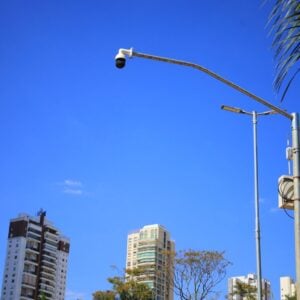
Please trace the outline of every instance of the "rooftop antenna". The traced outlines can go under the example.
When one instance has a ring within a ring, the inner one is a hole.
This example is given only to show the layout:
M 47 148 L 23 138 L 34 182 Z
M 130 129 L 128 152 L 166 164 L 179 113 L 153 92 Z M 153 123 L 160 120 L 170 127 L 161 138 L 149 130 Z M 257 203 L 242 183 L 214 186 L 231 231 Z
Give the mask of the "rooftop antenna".
M 46 214 L 46 211 L 41 208 L 37 213 L 37 215 L 40 219 L 40 224 L 43 225 L 44 223 L 45 218 Z
M 44 211 L 41 207 L 40 209 L 37 213 L 37 216 L 41 216 L 43 213 L 45 216 L 46 211 Z

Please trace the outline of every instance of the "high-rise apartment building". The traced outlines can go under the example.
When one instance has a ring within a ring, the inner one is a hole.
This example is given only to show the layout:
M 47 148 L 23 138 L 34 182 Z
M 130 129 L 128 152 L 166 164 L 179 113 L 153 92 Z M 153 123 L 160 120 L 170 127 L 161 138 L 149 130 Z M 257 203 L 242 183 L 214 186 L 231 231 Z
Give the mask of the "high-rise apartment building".
M 127 240 L 127 246 L 126 269 L 142 268 L 142 274 L 134 278 L 140 282 L 147 284 L 153 291 L 156 300 L 173 300 L 173 291 L 172 287 L 173 273 L 173 255 L 169 255 L 175 251 L 174 241 L 171 241 L 169 232 L 162 226 L 157 224 L 144 226 L 144 227 L 129 234 Z
M 288 295 L 290 297 L 295 296 L 296 292 L 296 287 L 294 282 L 291 277 L 286 276 L 284 277 L 280 277 L 280 299 L 282 300 L 286 300 Z
M 70 245 L 69 240 L 61 235 L 59 231 L 50 221 L 46 219 L 46 211 L 40 211 L 37 217 L 32 217 L 21 213 L 17 218 L 11 220 L 9 226 L 8 239 L 2 286 L 1 300 L 26 300 L 33 299 L 38 300 L 43 295 L 49 300 L 64 300 L 65 296 L 67 265 Z
M 229 278 L 228 283 L 228 299 L 231 300 L 244 300 L 249 299 L 250 293 L 252 296 L 256 296 L 257 292 L 257 276 L 254 274 L 248 274 L 247 276 L 243 276 L 233 277 Z M 262 279 L 262 299 L 265 300 L 270 300 L 271 298 L 271 291 L 270 282 L 264 279 Z

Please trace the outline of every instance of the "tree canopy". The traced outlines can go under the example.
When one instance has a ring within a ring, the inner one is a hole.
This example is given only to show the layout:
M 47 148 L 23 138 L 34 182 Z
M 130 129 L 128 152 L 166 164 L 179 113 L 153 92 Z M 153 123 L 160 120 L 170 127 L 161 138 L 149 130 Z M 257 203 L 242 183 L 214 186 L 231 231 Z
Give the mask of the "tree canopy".
M 112 291 L 97 291 L 93 293 L 93 300 L 113 300 L 117 295 L 120 300 L 154 300 L 152 289 L 146 284 L 138 281 L 129 275 L 136 276 L 141 275 L 142 271 L 139 267 L 131 270 L 126 270 L 127 278 L 125 275 L 121 276 L 117 276 L 111 277 L 107 279 L 112 285 Z
M 215 287 L 226 277 L 226 268 L 231 264 L 224 256 L 224 252 L 212 251 L 184 250 L 174 254 L 174 273 L 173 284 L 174 290 L 181 300 L 200 300 L 207 299 L 208 296 L 212 296 L 217 294 Z
M 296 295 L 292 296 L 290 296 L 286 295 L 285 298 L 287 300 L 297 300 L 297 296 Z
M 97 291 L 91 296 L 93 296 L 93 300 L 114 300 L 115 298 L 115 292 L 111 291 Z
M 233 292 L 229 294 L 229 299 L 232 299 L 233 297 L 233 296 L 237 295 L 241 297 L 246 300 L 256 300 L 257 298 L 257 287 L 250 284 L 245 283 L 240 281 L 237 281 L 234 287 L 234 288 Z

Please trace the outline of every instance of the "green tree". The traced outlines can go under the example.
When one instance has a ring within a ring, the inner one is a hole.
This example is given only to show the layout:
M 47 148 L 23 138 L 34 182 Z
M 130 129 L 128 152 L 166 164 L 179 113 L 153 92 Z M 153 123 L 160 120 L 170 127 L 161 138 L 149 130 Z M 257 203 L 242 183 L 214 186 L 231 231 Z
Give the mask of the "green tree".
M 95 292 L 94 292 L 92 296 L 93 296 L 93 300 L 114 300 L 115 298 L 115 292 L 111 291 L 97 291 Z
M 47 299 L 44 293 L 42 293 L 42 295 L 38 298 L 41 300 L 47 300 Z
M 296 295 L 292 296 L 289 296 L 287 295 L 285 296 L 286 300 L 297 300 L 297 296 Z
M 233 292 L 229 294 L 229 299 L 232 299 L 233 296 L 237 295 L 242 297 L 242 299 L 249 300 L 256 300 L 257 291 L 257 287 L 243 282 L 237 281 L 233 289 Z
M 96 291 L 93 295 L 93 300 L 113 300 L 117 294 L 121 300 L 154 300 L 152 289 L 148 285 L 138 281 L 137 276 L 141 275 L 143 271 L 141 268 L 136 268 L 134 269 L 125 271 L 125 275 L 121 276 L 117 276 L 111 277 L 107 279 L 112 285 L 112 291 Z
M 184 250 L 174 254 L 174 265 L 173 269 L 174 271 L 173 284 L 174 290 L 181 300 L 202 300 L 217 295 L 215 288 L 226 276 L 226 268 L 231 264 L 224 256 L 224 252 L 212 251 Z
M 136 281 L 138 280 L 132 279 L 127 279 L 126 281 L 124 277 L 119 277 L 115 276 L 117 277 L 108 278 L 108 281 L 113 285 L 113 289 L 115 293 L 119 295 L 121 300 L 152 300 L 153 298 L 153 293 L 151 289 L 146 284 Z
M 292 82 L 300 70 L 296 65 L 300 58 L 300 4 L 299 0 L 276 0 L 270 15 L 271 31 L 273 34 L 273 43 L 272 45 L 275 51 L 276 67 L 276 75 L 274 83 L 275 90 L 279 92 L 284 85 L 284 89 L 281 100 L 283 100 Z

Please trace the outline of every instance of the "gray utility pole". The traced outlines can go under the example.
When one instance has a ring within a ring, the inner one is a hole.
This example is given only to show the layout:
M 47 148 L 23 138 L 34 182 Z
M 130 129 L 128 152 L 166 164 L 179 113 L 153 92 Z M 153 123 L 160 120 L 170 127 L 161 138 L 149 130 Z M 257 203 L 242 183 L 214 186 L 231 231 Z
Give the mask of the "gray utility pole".
M 255 224 L 256 258 L 257 282 L 257 299 L 262 299 L 262 275 L 261 252 L 261 246 L 260 239 L 261 241 L 260 229 L 260 225 L 259 202 L 259 192 L 258 169 L 258 153 L 257 130 L 257 120 L 258 116 L 263 116 L 273 114 L 276 112 L 274 110 L 263 112 L 258 113 L 255 111 L 249 112 L 242 109 L 225 105 L 222 105 L 221 108 L 222 109 L 230 112 L 252 116 L 253 132 L 253 147 L 254 169 L 254 195 L 255 217 Z
M 296 283 L 296 289 L 297 299 L 300 299 L 300 166 L 299 149 L 300 151 L 299 138 L 300 126 L 298 113 L 289 113 L 274 105 L 260 97 L 259 97 L 234 83 L 226 79 L 214 72 L 198 64 L 185 61 L 142 53 L 137 52 L 132 49 L 125 49 L 121 48 L 115 57 L 116 67 L 123 68 L 125 65 L 127 56 L 128 58 L 136 57 L 158 61 L 189 67 L 193 68 L 205 73 L 232 88 L 270 109 L 287 118 L 292 121 L 292 135 L 293 167 L 294 200 L 294 228 L 295 250 Z
M 299 130 L 300 126 L 299 121 L 299 117 L 298 113 L 292 113 L 292 140 L 293 162 L 293 172 L 294 194 L 294 223 L 295 245 L 295 249 L 296 271 L 296 291 L 297 299 L 300 299 L 300 176 L 300 170 L 299 147 Z
M 254 177 L 255 211 L 255 227 L 256 249 L 256 259 L 257 267 L 256 265 L 257 273 L 257 299 L 261 300 L 262 298 L 262 282 L 261 259 L 261 255 L 260 232 L 260 226 L 259 203 L 259 193 L 258 170 L 258 160 L 257 137 L 257 115 L 258 115 L 254 110 L 252 114 L 253 116 L 253 139 L 254 161 Z

